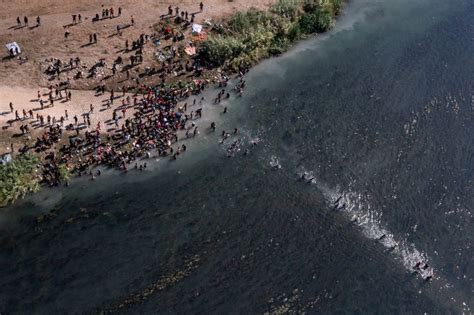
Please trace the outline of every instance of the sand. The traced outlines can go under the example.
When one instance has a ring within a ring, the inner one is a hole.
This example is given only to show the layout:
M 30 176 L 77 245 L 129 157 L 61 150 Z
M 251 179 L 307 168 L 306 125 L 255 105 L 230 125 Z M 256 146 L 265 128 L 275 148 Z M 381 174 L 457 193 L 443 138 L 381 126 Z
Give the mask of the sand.
M 41 64 L 50 58 L 58 58 L 66 62 L 72 57 L 80 57 L 83 64 L 90 66 L 103 57 L 110 66 L 120 54 L 126 61 L 128 56 L 121 53 L 127 39 L 130 43 L 143 33 L 150 34 L 154 32 L 153 25 L 157 23 L 162 15 L 167 13 L 169 4 L 175 7 L 177 3 L 182 11 L 197 12 L 195 23 L 201 23 L 206 19 L 220 21 L 235 12 L 255 7 L 262 9 L 267 8 L 274 0 L 211 0 L 203 1 L 205 5 L 203 13 L 199 12 L 199 1 L 183 0 L 178 2 L 157 0 L 126 0 L 108 1 L 86 0 L 43 0 L 39 1 L 13 0 L 0 0 L 0 75 L 0 124 L 1 128 L 0 145 L 0 154 L 10 151 L 10 143 L 26 141 L 25 137 L 10 138 L 13 134 L 17 133 L 21 124 L 30 123 L 34 120 L 17 121 L 11 125 L 7 122 L 15 117 L 14 113 L 10 113 L 9 104 L 11 101 L 22 117 L 22 110 L 34 110 L 44 116 L 54 116 L 58 119 L 68 110 L 70 121 L 74 115 L 78 115 L 81 122 L 83 112 L 88 112 L 91 103 L 96 110 L 91 117 L 93 128 L 99 121 L 103 123 L 112 118 L 112 109 L 99 111 L 104 108 L 104 100 L 108 98 L 109 92 L 102 96 L 95 96 L 94 87 L 101 82 L 103 76 L 95 79 L 73 80 L 68 73 L 62 74 L 61 80 L 71 78 L 72 88 L 72 101 L 67 102 L 56 101 L 54 107 L 41 110 L 37 99 L 38 89 L 43 93 L 48 91 L 47 87 L 60 81 L 49 81 L 47 76 L 40 71 Z M 22 48 L 22 57 L 28 56 L 28 61 L 22 64 L 16 59 L 7 59 L 8 53 L 4 45 L 15 40 Z M 91 23 L 92 17 L 97 13 L 101 15 L 102 6 L 114 8 L 116 16 L 118 7 L 122 8 L 122 16 Z M 153 45 L 145 45 L 143 66 L 157 66 L 154 56 L 156 49 Z M 16 28 L 16 16 L 23 20 L 24 15 L 29 17 L 29 27 Z M 131 15 L 134 19 L 134 25 L 123 29 L 121 36 L 117 35 L 116 25 L 125 26 L 131 24 Z M 91 33 L 98 33 L 98 44 L 87 45 Z M 72 14 L 81 14 L 83 22 L 79 24 L 72 25 Z M 42 24 L 36 28 L 36 18 L 39 14 Z M 65 40 L 64 33 L 67 28 L 71 35 Z M 119 79 L 124 79 L 125 74 L 121 72 Z M 36 133 L 32 134 L 32 138 L 43 128 L 38 128 Z M 121 103 L 121 99 L 117 99 L 115 104 Z M 47 101 L 47 95 L 42 98 Z

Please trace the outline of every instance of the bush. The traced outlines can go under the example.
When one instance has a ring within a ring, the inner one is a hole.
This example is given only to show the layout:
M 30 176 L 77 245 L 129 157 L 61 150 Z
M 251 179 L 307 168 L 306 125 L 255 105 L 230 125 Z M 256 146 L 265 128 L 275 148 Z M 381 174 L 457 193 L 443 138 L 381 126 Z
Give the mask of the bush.
M 274 13 L 284 17 L 291 18 L 296 16 L 301 6 L 301 0 L 279 0 L 274 4 L 272 5 L 270 10 Z
M 214 36 L 205 41 L 201 45 L 201 53 L 204 58 L 213 64 L 219 66 L 223 66 L 226 61 L 233 59 L 239 56 L 245 49 L 243 42 L 237 38 L 232 36 L 220 36 Z
M 38 160 L 36 157 L 29 155 L 22 155 L 5 165 L 0 165 L 0 206 L 6 206 L 9 202 L 13 202 L 18 199 L 24 197 L 29 192 L 33 192 L 39 190 L 39 180 L 35 173 L 38 166 Z
M 342 0 L 332 0 L 333 7 L 334 13 L 335 15 L 339 15 L 341 12 L 343 3 Z
M 58 166 L 59 176 L 60 180 L 66 182 L 70 180 L 71 174 L 66 164 L 61 164 Z
M 270 12 L 261 11 L 253 8 L 246 12 L 237 12 L 224 26 L 220 26 L 218 31 L 210 35 L 208 39 L 200 44 L 199 55 L 211 65 L 223 67 L 233 70 L 237 69 L 241 64 L 251 65 L 268 56 L 280 54 L 286 50 L 290 43 L 300 38 L 302 33 L 307 34 L 326 31 L 332 27 L 335 7 L 334 3 L 341 0 L 331 0 L 323 6 L 316 4 L 303 4 L 304 0 L 280 0 L 271 7 Z
M 307 13 L 313 13 L 317 12 L 320 8 L 320 5 L 316 3 L 311 2 L 309 3 L 305 3 L 303 6 L 303 10 Z
M 287 35 L 290 42 L 292 42 L 299 39 L 301 36 L 301 28 L 299 23 L 293 23 L 289 29 Z
M 261 25 L 265 25 L 271 19 L 267 13 L 263 11 L 255 9 L 256 8 L 252 8 L 246 12 L 237 12 L 229 21 L 227 25 L 229 29 L 236 33 L 242 34 L 251 30 Z
M 306 13 L 301 16 L 299 22 L 301 30 L 304 34 L 309 34 L 317 32 L 324 32 L 328 30 L 332 27 L 333 19 L 331 13 L 328 11 L 317 11 L 313 13 Z

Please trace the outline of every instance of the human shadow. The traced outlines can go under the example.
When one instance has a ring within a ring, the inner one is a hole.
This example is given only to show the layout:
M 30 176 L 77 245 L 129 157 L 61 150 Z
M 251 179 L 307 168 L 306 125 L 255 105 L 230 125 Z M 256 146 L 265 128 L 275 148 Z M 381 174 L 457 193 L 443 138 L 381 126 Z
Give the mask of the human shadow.
M 81 45 L 80 48 L 84 48 L 90 46 L 94 44 L 94 42 L 89 42 L 89 43 Z
M 14 56 L 9 55 L 4 57 L 3 56 L 2 61 L 4 61 L 10 60 L 14 59 Z

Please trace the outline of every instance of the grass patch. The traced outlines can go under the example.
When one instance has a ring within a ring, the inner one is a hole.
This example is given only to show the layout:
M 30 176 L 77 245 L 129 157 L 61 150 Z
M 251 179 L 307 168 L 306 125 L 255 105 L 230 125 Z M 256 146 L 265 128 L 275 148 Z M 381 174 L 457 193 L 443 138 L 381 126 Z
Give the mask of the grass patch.
M 250 66 L 267 57 L 280 54 L 286 51 L 294 41 L 301 39 L 309 34 L 325 32 L 333 27 L 336 18 L 342 7 L 342 0 L 322 0 L 318 2 L 313 2 L 302 0 L 281 0 L 272 5 L 268 12 L 252 8 L 246 12 L 237 12 L 223 25 L 212 29 L 207 40 L 200 43 L 199 48 L 200 56 L 212 67 L 219 67 L 232 71 L 236 71 L 242 66 Z

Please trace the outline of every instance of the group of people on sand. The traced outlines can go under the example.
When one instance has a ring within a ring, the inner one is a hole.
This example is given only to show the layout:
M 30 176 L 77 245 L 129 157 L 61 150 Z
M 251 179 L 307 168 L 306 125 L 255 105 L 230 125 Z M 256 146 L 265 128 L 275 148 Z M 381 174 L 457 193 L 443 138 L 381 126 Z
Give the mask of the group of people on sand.
M 29 18 L 26 16 L 25 15 L 23 19 L 24 25 L 22 26 L 29 26 Z M 16 18 L 17 26 L 17 27 L 21 27 L 22 25 L 21 18 L 19 17 Z M 41 18 L 42 17 L 38 16 L 36 18 L 36 26 L 40 26 L 41 24 Z
M 187 83 L 180 81 L 167 85 L 167 79 L 176 75 L 177 71 L 190 72 L 199 77 L 202 66 L 198 59 L 184 65 L 178 52 L 172 49 L 169 58 L 161 62 L 161 69 L 148 70 L 148 73 L 160 74 L 160 82 L 146 84 L 139 79 L 140 75 L 132 79 L 130 86 L 122 85 L 122 102 L 114 103 L 114 99 L 119 98 L 111 88 L 109 99 L 103 106 L 112 111 L 110 119 L 103 122 L 99 120 L 96 125 L 91 125 L 91 116 L 98 115 L 92 104 L 87 112 L 82 113 L 82 120 L 76 115 L 70 118 L 67 110 L 59 117 L 49 116 L 45 117 L 37 112 L 35 121 L 33 111 L 23 113 L 22 118 L 16 110 L 16 120 L 22 121 L 30 119 L 34 120 L 32 125 L 43 130 L 40 136 L 36 137 L 33 144 L 24 144 L 17 150 L 21 153 L 33 151 L 42 156 L 43 168 L 42 180 L 50 185 L 60 184 L 60 165 L 67 165 L 71 172 L 80 176 L 86 175 L 96 178 L 91 170 L 99 165 L 117 168 L 124 171 L 128 171 L 128 165 L 141 158 L 149 158 L 153 155 L 162 156 L 170 156 L 173 161 L 187 150 L 186 144 L 175 144 L 180 140 L 178 134 L 185 133 L 183 139 L 196 136 L 200 133 L 196 122 L 203 116 L 202 99 L 198 97 L 204 89 L 211 81 L 197 78 Z M 44 103 L 49 102 L 48 106 L 54 106 L 54 101 L 63 99 L 71 101 L 70 81 L 68 77 L 66 84 L 62 82 L 49 86 L 48 101 L 43 100 L 43 96 L 38 90 L 38 101 L 44 110 Z M 80 58 L 70 58 L 69 63 L 54 58 L 48 71 L 58 79 L 61 72 L 82 69 Z M 150 39 L 166 35 L 162 33 L 152 36 L 143 33 L 130 47 L 137 52 L 128 67 L 133 67 L 142 60 L 142 49 Z M 221 71 L 221 77 L 217 79 L 220 89 L 217 100 L 230 97 L 230 93 L 225 90 L 230 76 Z M 241 96 L 245 84 L 244 75 L 249 69 L 243 65 L 239 75 L 239 82 L 234 89 Z M 123 61 L 120 55 L 112 66 L 113 75 Z M 103 9 L 103 17 L 113 17 L 116 12 L 112 9 Z M 102 95 L 106 92 L 105 84 L 99 84 L 97 89 Z M 21 133 L 30 133 L 29 127 L 21 125 Z M 83 17 L 73 16 L 73 23 L 80 23 Z M 189 107 L 185 100 L 190 97 L 195 97 Z M 213 122 L 209 129 L 215 132 L 217 123 Z M 66 143 L 62 141 L 65 134 L 70 138 Z M 223 140 L 229 137 L 230 133 L 224 132 Z M 147 168 L 145 164 L 135 167 L 139 169 Z M 178 102 L 185 102 L 183 106 L 178 106 Z M 200 12 L 205 5 L 200 3 Z M 13 103 L 9 108 L 14 111 Z M 118 15 L 123 9 L 119 8 Z M 134 91 L 133 95 L 127 92 Z
M 37 137 L 33 146 L 24 145 L 19 150 L 22 154 L 31 150 L 43 155 L 43 159 L 48 161 L 44 165 L 45 173 L 42 179 L 50 185 L 57 185 L 61 179 L 55 175 L 61 174 L 57 169 L 59 165 L 64 164 L 70 165 L 73 172 L 78 175 L 90 175 L 91 168 L 100 165 L 112 167 L 127 171 L 129 164 L 140 158 L 150 158 L 155 151 L 158 156 L 170 156 L 173 160 L 186 151 L 186 144 L 172 146 L 179 141 L 178 132 L 185 132 L 185 138 L 198 135 L 199 131 L 196 121 L 204 115 L 202 107 L 196 108 L 187 114 L 188 104 L 178 107 L 178 102 L 194 96 L 194 99 L 188 109 L 202 105 L 203 97 L 197 102 L 198 96 L 204 88 L 208 85 L 208 81 L 202 80 L 180 87 L 142 86 L 132 98 L 128 95 L 123 99 L 129 99 L 113 109 L 111 119 L 104 123 L 116 126 L 115 133 L 103 133 L 101 121 L 95 127 L 90 124 L 90 115 L 94 115 L 94 108 L 91 104 L 89 112 L 83 114 L 84 122 L 80 122 L 77 116 L 73 116 L 73 121 L 69 121 L 68 111 L 58 120 L 49 116 L 46 123 L 40 114 L 36 114 L 40 126 L 46 127 L 41 137 Z M 69 144 L 63 144 L 58 151 L 56 146 L 62 140 L 63 130 L 76 131 L 69 135 Z M 133 115 L 127 118 L 125 114 L 127 110 L 133 110 Z M 29 117 L 26 112 L 24 119 L 33 118 L 31 111 Z M 213 122 L 210 129 L 215 130 L 217 125 Z M 228 137 L 228 133 L 224 132 L 223 140 Z M 49 95 L 54 95 L 51 87 Z M 233 133 L 238 133 L 236 128 Z

